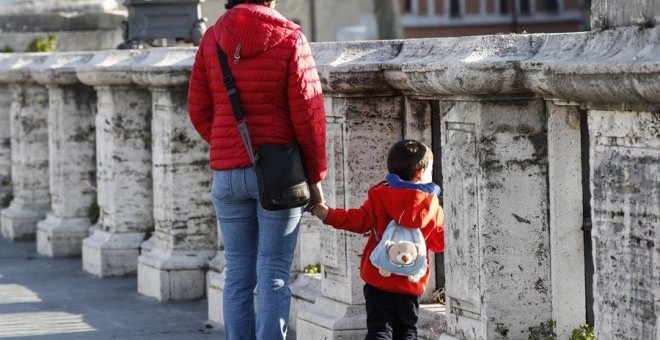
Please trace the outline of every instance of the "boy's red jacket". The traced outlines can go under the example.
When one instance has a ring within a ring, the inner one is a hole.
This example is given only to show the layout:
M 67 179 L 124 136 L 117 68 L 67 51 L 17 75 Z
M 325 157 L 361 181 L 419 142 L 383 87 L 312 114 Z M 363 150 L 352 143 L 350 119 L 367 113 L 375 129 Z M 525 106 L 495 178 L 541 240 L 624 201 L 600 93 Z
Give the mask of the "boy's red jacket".
M 381 182 L 369 190 L 367 199 L 360 208 L 347 210 L 330 208 L 324 223 L 345 230 L 357 233 L 369 233 L 375 226 L 379 239 L 390 221 L 394 218 L 400 225 L 410 228 L 420 228 L 427 244 L 427 251 L 440 252 L 444 251 L 444 215 L 437 196 L 439 188 L 434 183 L 422 184 L 415 184 L 402 181 L 395 175 L 389 174 L 386 181 Z M 390 292 L 413 295 L 423 295 L 430 275 L 430 270 L 417 282 L 410 282 L 407 277 L 393 274 L 389 277 L 384 277 L 380 275 L 378 268 L 374 267 L 369 259 L 371 254 L 378 242 L 371 232 L 361 258 L 361 277 L 367 283 L 382 290 Z M 427 253 L 427 265 L 430 258 Z M 431 189 L 437 187 L 437 191 Z
M 210 144 L 210 166 L 216 170 L 223 170 L 248 167 L 252 165 L 238 130 L 224 84 L 216 46 L 220 46 L 227 55 L 231 71 L 239 96 L 253 148 L 255 152 L 261 144 L 288 144 L 296 140 L 300 146 L 302 159 L 308 181 L 314 184 L 324 179 L 327 171 L 325 145 L 326 127 L 321 85 L 309 45 L 299 26 L 287 20 L 274 9 L 259 4 L 241 4 L 230 9 L 212 26 L 205 32 L 195 58 L 189 85 L 188 109 L 192 123 L 203 139 Z

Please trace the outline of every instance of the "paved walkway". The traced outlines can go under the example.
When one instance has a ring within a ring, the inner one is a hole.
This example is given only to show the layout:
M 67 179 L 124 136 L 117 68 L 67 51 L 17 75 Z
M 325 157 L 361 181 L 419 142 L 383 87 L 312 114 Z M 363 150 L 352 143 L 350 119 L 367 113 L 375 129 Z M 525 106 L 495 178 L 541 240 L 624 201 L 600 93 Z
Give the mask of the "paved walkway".
M 137 293 L 137 276 L 114 278 L 98 278 L 83 272 L 80 258 L 55 259 L 39 257 L 36 253 L 36 241 L 8 242 L 0 237 L 0 339 L 155 339 L 217 339 L 224 340 L 223 330 L 207 324 L 207 300 L 180 302 L 160 302 Z

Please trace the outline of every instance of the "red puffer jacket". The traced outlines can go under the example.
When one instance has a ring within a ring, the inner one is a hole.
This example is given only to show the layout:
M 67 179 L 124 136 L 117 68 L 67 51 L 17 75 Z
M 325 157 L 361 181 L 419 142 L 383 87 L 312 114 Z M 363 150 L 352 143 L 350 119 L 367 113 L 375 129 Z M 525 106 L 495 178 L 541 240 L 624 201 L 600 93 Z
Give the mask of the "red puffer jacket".
M 389 223 L 394 217 L 400 225 L 410 228 L 416 228 L 421 230 L 427 245 L 427 252 L 426 261 L 429 266 L 428 251 L 439 252 L 444 251 L 444 212 L 438 201 L 439 187 L 432 183 L 418 184 L 402 181 L 395 175 L 389 174 L 386 179 L 369 190 L 367 199 L 360 208 L 350 209 L 336 209 L 330 208 L 327 216 L 323 222 L 334 227 L 356 233 L 365 233 L 370 232 L 368 240 L 361 258 L 360 276 L 365 282 L 382 290 L 395 293 L 413 295 L 422 295 L 426 288 L 430 274 L 430 270 L 417 282 L 410 282 L 407 277 L 393 274 L 389 277 L 383 277 L 369 259 L 371 254 L 379 242 L 371 230 L 376 230 L 380 239 Z
M 325 138 L 325 114 L 320 82 L 308 43 L 299 26 L 287 20 L 275 10 L 262 5 L 242 4 L 227 11 L 205 34 L 201 42 L 193 65 L 189 89 L 188 106 L 191 121 L 203 139 L 210 143 L 211 168 L 218 170 L 249 167 L 251 163 L 237 128 L 233 114 L 222 79 L 222 73 L 216 48 L 217 42 L 228 57 L 231 71 L 235 80 L 254 151 L 262 144 L 287 144 L 295 140 L 300 144 L 303 162 L 309 182 L 316 183 L 324 179 L 326 173 Z

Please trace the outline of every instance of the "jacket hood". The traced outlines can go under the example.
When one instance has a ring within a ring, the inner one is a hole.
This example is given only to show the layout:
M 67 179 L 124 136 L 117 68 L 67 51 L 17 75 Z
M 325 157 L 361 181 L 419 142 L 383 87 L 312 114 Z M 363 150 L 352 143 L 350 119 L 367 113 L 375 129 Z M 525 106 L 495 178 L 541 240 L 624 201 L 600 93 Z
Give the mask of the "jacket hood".
M 259 4 L 241 4 L 227 11 L 214 25 L 214 35 L 216 41 L 227 55 L 229 59 L 234 58 L 238 55 L 242 58 L 251 58 L 274 47 L 296 32 L 300 31 L 300 26 L 288 20 L 274 9 Z
M 432 201 L 440 194 L 441 189 L 437 184 L 433 183 L 417 184 L 401 180 L 396 174 L 388 174 L 383 182 L 383 204 L 388 215 L 394 220 L 401 225 L 408 228 L 421 228 L 427 225 L 437 214 L 437 204 Z

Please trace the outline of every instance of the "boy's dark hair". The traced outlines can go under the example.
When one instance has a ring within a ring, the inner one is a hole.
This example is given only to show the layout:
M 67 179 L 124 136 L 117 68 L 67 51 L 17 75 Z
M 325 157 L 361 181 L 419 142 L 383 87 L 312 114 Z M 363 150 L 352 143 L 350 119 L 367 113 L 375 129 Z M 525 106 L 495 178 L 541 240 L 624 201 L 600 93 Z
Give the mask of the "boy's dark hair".
M 246 3 L 259 4 L 269 3 L 275 0 L 228 0 L 224 8 L 228 10 L 238 5 Z
M 403 181 L 410 181 L 415 177 L 415 172 L 419 169 L 425 169 L 431 161 L 432 157 L 432 153 L 429 147 L 419 141 L 413 140 L 403 140 L 394 144 L 390 149 L 387 160 L 388 171 L 399 176 Z

